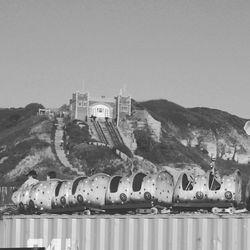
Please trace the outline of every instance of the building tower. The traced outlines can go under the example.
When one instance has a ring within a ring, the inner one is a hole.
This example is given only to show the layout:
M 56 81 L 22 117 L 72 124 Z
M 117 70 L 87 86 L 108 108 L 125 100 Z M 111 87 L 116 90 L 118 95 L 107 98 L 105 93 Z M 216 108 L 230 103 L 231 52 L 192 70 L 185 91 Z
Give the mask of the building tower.
M 73 92 L 72 98 L 70 101 L 70 108 L 71 118 L 72 120 L 76 119 L 84 121 L 86 121 L 88 116 L 89 95 L 89 93 L 88 92 L 84 93 L 75 92 L 74 94 Z

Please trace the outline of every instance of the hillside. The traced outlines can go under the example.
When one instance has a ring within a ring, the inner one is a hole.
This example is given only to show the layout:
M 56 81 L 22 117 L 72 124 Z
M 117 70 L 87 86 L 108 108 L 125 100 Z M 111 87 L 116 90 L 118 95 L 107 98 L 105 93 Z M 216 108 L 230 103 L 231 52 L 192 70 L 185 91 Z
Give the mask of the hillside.
M 196 158 L 198 152 L 204 160 L 206 154 L 215 156 L 218 158 L 226 160 L 232 160 L 235 162 L 247 164 L 250 154 L 250 140 L 243 129 L 246 119 L 241 118 L 219 110 L 204 108 L 185 108 L 165 100 L 155 100 L 139 103 L 134 105 L 136 110 L 136 105 L 140 108 L 144 108 L 151 114 L 153 118 L 161 122 L 161 144 L 163 151 L 169 150 L 170 144 L 180 152 L 185 151 L 181 154 L 184 158 L 188 152 L 192 155 L 187 156 L 192 162 L 196 160 L 192 156 L 194 153 Z M 165 161 L 167 162 L 174 160 L 169 153 L 164 152 Z M 198 163 L 201 162 L 197 157 Z M 164 162 L 163 158 L 160 162 Z M 154 146 L 159 147 L 159 145 Z
M 29 104 L 25 108 L 11 109 L 0 109 L 0 180 L 2 184 L 13 185 L 19 185 L 25 180 L 25 174 L 31 169 L 37 170 L 40 179 L 44 179 L 47 172 L 55 169 L 59 178 L 66 179 L 75 177 L 77 173 L 72 168 L 76 169 L 88 175 L 98 172 L 104 172 L 110 174 L 130 173 L 130 171 L 142 168 L 152 172 L 158 169 L 184 169 L 208 170 L 212 155 L 217 157 L 216 164 L 222 174 L 228 174 L 238 167 L 242 172 L 245 186 L 249 176 L 250 140 L 242 128 L 247 120 L 219 110 L 204 108 L 185 108 L 166 100 L 153 100 L 145 102 L 139 102 L 133 101 L 132 115 L 119 123 L 119 129 L 126 144 L 135 155 L 130 161 L 125 162 L 116 154 L 114 149 L 106 147 L 93 145 L 95 139 L 91 137 L 91 132 L 87 123 L 72 122 L 68 118 L 64 118 L 65 126 L 63 133 L 64 144 L 62 149 L 73 168 L 67 167 L 63 166 L 56 154 L 54 142 L 55 138 L 56 120 L 36 115 L 38 108 L 43 106 L 36 104 Z
M 155 127 L 147 121 L 143 128 L 134 127 L 134 133 L 136 138 L 137 146 L 135 153 L 142 156 L 147 159 L 160 166 L 173 166 L 178 168 L 182 168 L 193 165 L 198 166 L 205 170 L 209 170 L 209 165 L 211 161 L 211 156 L 217 156 L 216 165 L 222 174 L 230 174 L 237 168 L 241 170 L 244 187 L 250 176 L 250 137 L 247 136 L 243 128 L 247 120 L 220 110 L 205 108 L 185 108 L 174 103 L 164 100 L 153 100 L 144 102 L 133 102 L 133 113 L 135 114 L 142 110 L 149 112 L 146 116 L 150 116 L 161 124 L 161 133 L 157 141 L 152 135 L 152 131 Z M 150 120 L 144 116 L 140 121 Z M 134 122 L 136 115 L 134 115 L 133 122 Z M 159 130 L 158 125 L 155 129 Z
M 68 158 L 71 164 L 75 167 L 82 171 L 84 171 L 87 176 L 89 176 L 95 173 L 102 172 L 112 175 L 116 174 L 120 174 L 123 172 L 128 172 L 129 164 L 123 161 L 120 157 L 115 154 L 115 150 L 107 147 L 93 145 L 91 142 L 95 142 L 95 139 L 92 139 L 90 134 L 88 124 L 83 122 L 79 127 L 76 122 L 66 121 L 65 131 L 65 139 L 64 137 L 65 144 L 65 148 L 69 151 Z
M 26 179 L 26 174 L 31 170 L 36 170 L 39 180 L 45 180 L 47 172 L 54 170 L 57 174 L 57 177 L 61 179 L 70 179 L 74 178 L 78 175 L 76 171 L 77 170 L 84 174 L 89 175 L 99 172 L 104 172 L 110 175 L 129 171 L 131 166 L 123 161 L 120 157 L 116 155 L 115 151 L 109 148 L 92 145 L 88 143 L 93 141 L 89 132 L 88 125 L 82 127 L 73 122 L 65 118 L 64 140 L 64 145 L 61 151 L 69 161 L 72 167 L 63 165 L 58 156 L 55 145 L 55 132 L 58 126 L 58 118 L 49 118 L 45 116 L 37 116 L 37 110 L 44 107 L 39 104 L 29 104 L 24 108 L 12 109 L 0 109 L 0 116 L 0 186 L 20 186 Z M 59 138 L 59 143 L 62 141 Z
M 26 178 L 25 174 L 34 168 L 38 173 L 40 179 L 44 179 L 47 172 L 54 169 L 57 170 L 59 177 L 66 178 L 72 174 L 59 163 L 54 154 L 51 140 L 53 133 L 53 126 L 54 122 L 46 117 L 42 116 L 37 116 L 38 109 L 43 107 L 42 105 L 33 103 L 26 106 L 25 108 L 12 109 L 1 109 L 0 112 L 0 181 L 1 185 L 12 185 L 17 186 L 24 182 Z

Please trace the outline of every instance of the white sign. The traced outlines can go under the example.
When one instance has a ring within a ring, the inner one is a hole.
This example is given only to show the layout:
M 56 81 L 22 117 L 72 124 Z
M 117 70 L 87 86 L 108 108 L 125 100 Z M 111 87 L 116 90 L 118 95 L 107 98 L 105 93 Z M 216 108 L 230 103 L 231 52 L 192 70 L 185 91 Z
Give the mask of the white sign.
M 62 247 L 62 246 L 65 241 L 65 246 L 64 250 L 79 250 L 79 244 L 78 246 L 77 242 L 72 242 L 70 238 L 63 239 L 59 238 L 53 238 L 48 246 L 45 246 L 44 243 L 44 239 L 28 239 L 27 242 L 27 247 L 45 247 L 46 249 L 47 250 L 63 250 Z

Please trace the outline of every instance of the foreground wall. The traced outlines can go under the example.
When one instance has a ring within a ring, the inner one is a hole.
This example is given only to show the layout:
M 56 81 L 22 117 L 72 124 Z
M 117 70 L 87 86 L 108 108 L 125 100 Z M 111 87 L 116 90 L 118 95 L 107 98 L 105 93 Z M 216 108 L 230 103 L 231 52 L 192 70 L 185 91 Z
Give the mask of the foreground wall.
M 119 249 L 130 250 L 161 250 L 165 249 L 172 250 L 196 250 L 250 250 L 250 215 L 235 216 L 231 215 L 221 217 L 213 215 L 197 215 L 165 215 L 153 216 L 149 215 L 143 216 L 62 216 L 55 215 L 29 216 L 4 216 L 0 221 L 0 248 L 6 247 L 44 247 L 48 250 L 88 250 L 92 249 L 105 250 L 115 250 Z

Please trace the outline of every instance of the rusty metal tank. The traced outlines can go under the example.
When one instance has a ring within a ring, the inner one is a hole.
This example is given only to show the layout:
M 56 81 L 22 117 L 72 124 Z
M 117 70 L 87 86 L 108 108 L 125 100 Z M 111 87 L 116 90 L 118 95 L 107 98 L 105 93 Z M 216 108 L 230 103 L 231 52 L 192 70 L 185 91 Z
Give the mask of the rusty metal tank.
M 75 179 L 72 184 L 71 195 L 69 195 L 69 206 L 73 207 L 80 206 L 85 204 L 87 200 L 86 197 L 87 189 L 88 177 L 84 176 L 80 176 Z
M 58 179 L 52 179 L 48 181 L 41 181 L 33 186 L 31 190 L 30 195 L 29 205 L 31 209 L 40 210 L 38 211 L 48 210 L 52 209 L 52 201 L 55 197 L 55 190 L 56 188 L 62 181 Z
M 110 176 L 106 174 L 102 173 L 98 173 L 88 178 L 86 185 L 86 191 L 85 189 L 86 197 L 86 203 L 88 207 L 100 207 L 105 205 L 105 201 L 106 193 L 108 185 L 110 178 Z
M 125 176 L 116 175 L 111 177 L 109 182 L 106 194 L 106 204 L 125 204 L 129 202 L 130 201 L 131 185 L 130 178 L 126 176 Z
M 200 202 L 204 199 L 205 195 L 207 192 L 208 181 L 206 175 L 201 175 L 195 176 L 195 177 L 187 173 L 182 173 L 179 177 L 176 184 L 174 192 L 174 202 L 180 203 L 193 202 Z
M 216 187 L 214 184 L 215 181 L 213 176 L 209 170 L 208 175 L 208 180 L 209 186 L 208 184 L 209 190 L 208 188 L 207 196 L 208 200 L 213 201 L 220 201 L 218 200 L 225 202 L 232 202 L 235 204 L 239 204 L 242 200 L 242 178 L 239 170 L 236 170 L 233 174 L 226 176 L 226 175 L 221 178 L 221 182 Z
M 153 195 L 159 204 L 160 203 L 166 205 L 172 205 L 172 201 L 174 189 L 174 180 L 172 175 L 167 171 L 162 171 L 154 175 L 154 180 L 155 186 L 154 195 Z
M 210 170 L 204 175 L 200 175 L 193 177 L 185 173 L 180 175 L 175 187 L 174 194 L 174 202 L 181 203 L 193 202 L 198 203 L 211 203 L 222 202 L 238 204 L 241 202 L 242 185 L 242 181 L 239 170 L 236 170 L 233 174 L 228 176 L 223 176 L 218 182 Z
M 55 189 L 55 196 L 53 196 L 52 201 L 52 208 L 64 208 L 69 206 L 69 198 L 71 195 L 72 191 L 72 185 L 74 181 L 75 180 L 64 180 L 57 185 Z
M 74 206 L 80 206 L 85 205 L 90 203 L 90 202 L 88 203 L 88 199 L 87 199 L 91 190 L 90 180 L 89 177 L 85 177 L 85 178 L 80 179 L 75 191 L 75 192 L 71 198 L 71 205 Z
M 137 203 L 144 202 L 153 202 L 155 199 L 155 187 L 156 183 L 155 182 L 155 176 L 151 174 L 147 174 L 144 172 L 138 172 L 136 173 L 135 173 L 130 177 L 131 181 L 131 194 L 130 199 L 131 197 L 131 202 Z
M 174 187 L 173 176 L 166 171 L 162 171 L 155 174 L 147 174 L 142 171 L 135 173 L 129 177 L 125 176 L 115 176 L 111 177 L 108 187 L 106 198 L 106 204 L 125 204 L 131 202 L 135 203 L 148 202 L 157 202 L 161 203 L 165 205 L 172 204 L 172 198 Z
M 79 205 L 77 199 L 76 191 L 78 186 L 80 182 L 87 178 L 88 177 L 82 176 L 81 176 L 71 180 L 65 180 L 58 184 L 55 190 L 55 196 L 53 197 L 52 204 L 53 208 L 63 208 L 71 206 L 72 207 Z
M 131 201 L 134 202 L 150 202 L 153 204 L 160 203 L 166 205 L 171 205 L 172 203 L 172 198 L 174 187 L 174 183 L 172 175 L 166 171 L 162 171 L 157 173 L 151 174 L 147 174 L 143 172 L 141 172 L 137 173 L 132 176 L 131 177 L 132 181 L 131 182 Z
M 17 206 L 19 210 L 24 211 L 30 210 L 29 209 L 29 205 L 31 189 L 32 189 L 33 185 L 30 185 L 23 188 L 22 187 L 15 192 L 13 193 L 12 198 L 13 203 Z

